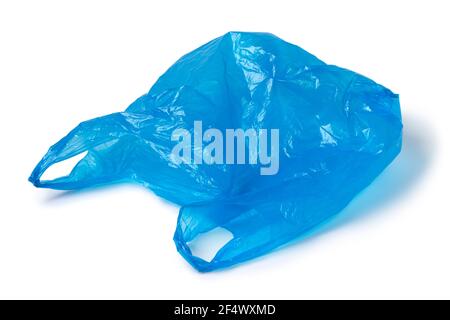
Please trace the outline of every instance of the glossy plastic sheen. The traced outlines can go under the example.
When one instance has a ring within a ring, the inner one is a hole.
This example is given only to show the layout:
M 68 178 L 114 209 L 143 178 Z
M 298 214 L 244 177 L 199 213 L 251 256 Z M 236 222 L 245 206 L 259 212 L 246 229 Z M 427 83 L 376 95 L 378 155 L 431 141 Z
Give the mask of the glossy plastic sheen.
M 296 238 L 340 211 L 390 163 L 401 150 L 402 124 L 398 96 L 370 79 L 348 70 L 327 64 L 297 46 L 288 43 L 271 34 L 230 32 L 185 55 L 160 77 L 148 93 L 135 101 L 123 112 L 115 113 L 83 122 L 53 146 L 38 164 L 29 178 L 35 186 L 58 189 L 77 189 L 120 181 L 133 181 L 144 185 L 160 196 L 181 206 L 174 240 L 179 251 L 190 264 L 200 271 L 209 271 L 229 266 L 264 254 Z M 175 164 L 169 156 L 175 143 L 170 138 L 176 128 L 193 129 L 194 121 L 202 120 L 204 129 L 255 128 L 279 129 L 279 172 L 274 175 L 260 175 L 260 165 L 227 165 Z M 188 244 L 198 235 L 218 227 L 225 228 L 233 234 L 233 239 L 223 246 L 210 262 L 193 256 Z M 68 176 L 49 181 L 41 181 L 40 177 L 51 164 L 70 158 L 85 151 L 89 151 Z M 150 212 L 154 217 L 158 220 L 158 212 Z

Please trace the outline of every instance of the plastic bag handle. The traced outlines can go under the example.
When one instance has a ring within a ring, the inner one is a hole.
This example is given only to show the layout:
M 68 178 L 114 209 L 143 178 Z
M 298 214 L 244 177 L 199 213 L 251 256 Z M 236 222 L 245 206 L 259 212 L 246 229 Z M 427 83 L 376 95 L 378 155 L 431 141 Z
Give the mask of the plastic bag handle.
M 218 250 L 214 258 L 209 262 L 203 259 L 193 255 L 188 243 L 194 239 L 198 235 L 210 231 L 217 227 L 222 226 L 227 218 L 223 216 L 224 220 L 222 221 L 217 220 L 218 215 L 211 214 L 217 210 L 218 203 L 201 203 L 199 204 L 195 204 L 183 206 L 180 210 L 178 218 L 176 230 L 173 239 L 176 245 L 178 251 L 183 257 L 187 261 L 196 269 L 201 272 L 208 272 L 224 266 L 224 262 L 219 259 L 219 254 L 228 244 L 234 240 L 234 238 Z
M 220 252 L 224 250 L 229 244 L 235 240 L 234 238 L 227 243 L 218 250 L 214 258 L 209 262 L 199 257 L 193 255 L 191 250 L 185 237 L 184 233 L 180 227 L 180 224 L 178 224 L 173 239 L 176 245 L 177 251 L 181 254 L 184 259 L 196 269 L 201 272 L 207 272 L 211 271 L 231 265 L 237 263 L 230 260 L 226 261 L 219 258 Z
M 43 173 L 52 165 L 75 156 L 83 152 L 88 151 L 97 146 L 117 138 L 119 136 L 112 136 L 110 132 L 121 132 L 123 129 L 116 119 L 120 114 L 116 113 L 110 115 L 94 119 L 81 123 L 55 144 L 49 148 L 48 152 L 44 156 L 38 163 L 30 175 L 29 180 L 35 187 L 49 188 L 66 190 L 77 189 L 87 186 L 88 182 L 83 176 L 77 168 L 83 159 L 77 164 L 69 175 L 51 180 L 40 180 Z M 92 179 L 88 183 L 93 184 Z M 115 126 L 115 128 L 110 127 Z
M 271 230 L 275 233 L 279 233 L 279 237 L 268 237 L 260 234 L 261 227 L 266 227 L 270 228 L 270 221 L 261 217 L 261 212 L 235 205 L 212 203 L 205 203 L 185 206 L 180 209 L 176 230 L 173 238 L 178 251 L 183 257 L 187 261 L 196 269 L 201 272 L 207 272 L 231 266 L 244 261 L 249 260 L 262 254 L 273 250 L 288 239 L 294 238 L 297 233 L 285 231 L 287 229 Z M 209 262 L 199 257 L 193 255 L 188 243 L 198 235 L 212 230 L 217 227 L 221 227 L 226 229 L 233 234 L 233 238 L 219 249 L 213 259 Z M 242 225 L 250 226 L 243 230 Z

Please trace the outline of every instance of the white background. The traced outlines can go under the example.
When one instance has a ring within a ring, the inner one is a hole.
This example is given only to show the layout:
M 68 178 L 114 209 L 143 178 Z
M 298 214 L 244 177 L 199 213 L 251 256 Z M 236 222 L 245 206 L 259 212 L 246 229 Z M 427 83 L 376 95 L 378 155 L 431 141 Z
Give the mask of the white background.
M 0 1 L 0 100 L 1 114 L 0 189 L 0 298 L 294 298 L 450 298 L 450 218 L 449 197 L 450 166 L 448 144 L 450 114 L 449 95 L 450 66 L 448 1 L 230 1 L 16 1 Z M 137 186 L 113 186 L 82 192 L 64 192 L 34 188 L 27 180 L 32 169 L 48 148 L 81 121 L 125 109 L 134 99 L 145 93 L 160 75 L 181 55 L 230 30 L 245 31 L 268 31 L 311 52 L 327 62 L 360 72 L 400 94 L 405 127 L 403 152 L 379 179 L 353 202 L 339 217 L 313 236 L 267 256 L 228 270 L 206 274 L 197 273 L 178 255 L 172 240 L 178 209 Z

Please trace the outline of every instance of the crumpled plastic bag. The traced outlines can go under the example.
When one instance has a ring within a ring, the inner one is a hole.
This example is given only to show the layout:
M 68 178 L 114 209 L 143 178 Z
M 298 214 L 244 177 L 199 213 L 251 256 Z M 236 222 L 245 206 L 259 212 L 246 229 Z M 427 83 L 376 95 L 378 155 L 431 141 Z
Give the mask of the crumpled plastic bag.
M 178 250 L 189 263 L 200 271 L 209 271 L 229 266 L 264 254 L 294 239 L 339 212 L 389 164 L 401 150 L 402 123 L 398 96 L 370 79 L 348 70 L 327 64 L 300 48 L 267 33 L 230 32 L 204 45 L 179 59 L 153 86 L 148 93 L 139 98 L 124 111 L 83 122 L 52 147 L 34 169 L 29 179 L 36 187 L 59 189 L 77 189 L 120 181 L 132 181 L 144 185 L 160 196 L 181 206 L 174 238 Z M 194 132 L 194 122 L 200 120 L 204 130 L 211 128 L 222 130 L 229 128 L 262 128 L 279 130 L 279 161 L 276 174 L 261 175 L 262 164 L 198 164 L 173 161 L 171 154 L 177 142 L 172 140 L 174 130 L 182 128 Z M 233 239 L 223 246 L 209 262 L 193 255 L 188 245 L 195 237 L 218 227 L 225 228 L 233 234 Z M 40 177 L 51 165 L 84 152 L 89 151 L 68 176 L 41 182 Z

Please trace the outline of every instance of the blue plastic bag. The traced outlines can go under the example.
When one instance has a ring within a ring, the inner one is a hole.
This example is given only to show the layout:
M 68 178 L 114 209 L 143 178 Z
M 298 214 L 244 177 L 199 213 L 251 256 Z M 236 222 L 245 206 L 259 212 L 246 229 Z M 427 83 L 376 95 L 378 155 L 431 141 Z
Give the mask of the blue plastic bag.
M 270 34 L 230 32 L 185 55 L 160 77 L 148 93 L 135 101 L 124 111 L 83 122 L 52 147 L 35 168 L 29 179 L 37 187 L 69 190 L 122 181 L 133 181 L 144 185 L 160 196 L 181 206 L 174 240 L 178 250 L 189 263 L 200 271 L 209 271 L 229 266 L 264 254 L 296 238 L 341 210 L 389 164 L 401 150 L 402 123 L 398 96 L 370 79 L 348 70 L 327 64 L 305 51 Z M 222 226 L 233 234 L 233 239 L 223 246 L 209 262 L 193 255 L 188 244 L 198 235 Z M 258 134 L 266 130 L 266 146 L 260 134 L 256 147 L 246 135 L 241 146 L 246 154 L 239 160 L 237 136 L 234 144 L 218 160 L 217 155 L 220 146 L 230 129 L 255 129 Z M 89 151 L 68 176 L 49 181 L 41 181 L 40 177 L 51 165 L 85 151 Z M 212 163 L 202 158 L 213 140 L 217 145 Z M 263 147 L 276 163 L 263 162 L 260 153 Z M 192 143 L 180 146 L 183 134 L 191 134 Z M 268 145 L 277 141 L 277 148 Z M 209 131 L 215 138 L 207 137 Z

